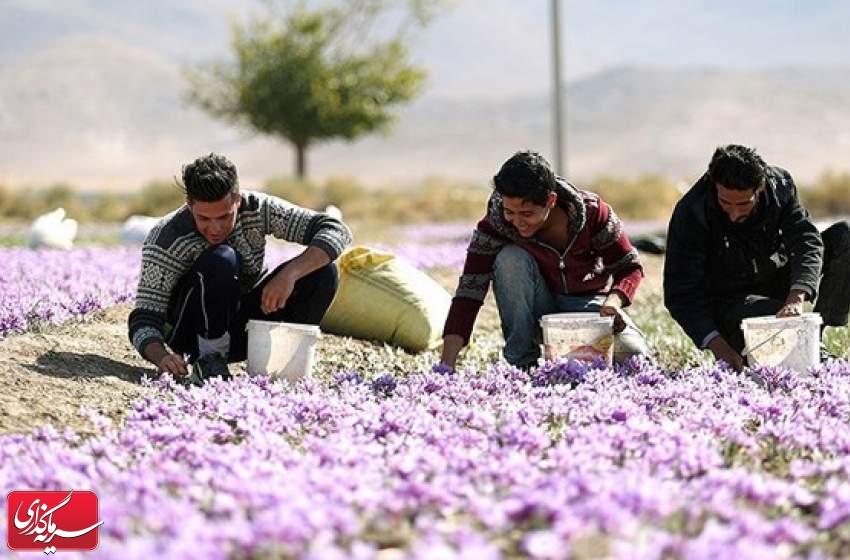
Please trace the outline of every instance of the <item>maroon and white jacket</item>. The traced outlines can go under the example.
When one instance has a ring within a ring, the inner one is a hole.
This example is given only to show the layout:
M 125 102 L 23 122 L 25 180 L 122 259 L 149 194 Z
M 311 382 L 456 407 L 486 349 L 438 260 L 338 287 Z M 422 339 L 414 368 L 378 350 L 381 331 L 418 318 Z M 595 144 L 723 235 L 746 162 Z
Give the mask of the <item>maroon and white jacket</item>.
M 566 212 L 568 217 L 568 246 L 563 255 L 551 247 L 535 240 L 521 238 L 513 226 L 505 220 L 501 197 L 495 190 L 488 201 L 487 215 L 477 224 L 468 248 L 463 272 L 444 327 L 443 335 L 458 334 L 468 343 L 477 315 L 489 288 L 496 254 L 506 245 L 513 243 L 531 253 L 538 265 L 546 282 L 553 294 L 593 295 L 606 294 L 613 290 L 621 292 L 626 298 L 625 306 L 630 304 L 643 276 L 643 270 L 636 251 L 623 231 L 622 223 L 610 206 L 594 193 L 580 190 L 559 178 L 556 190 L 558 206 Z

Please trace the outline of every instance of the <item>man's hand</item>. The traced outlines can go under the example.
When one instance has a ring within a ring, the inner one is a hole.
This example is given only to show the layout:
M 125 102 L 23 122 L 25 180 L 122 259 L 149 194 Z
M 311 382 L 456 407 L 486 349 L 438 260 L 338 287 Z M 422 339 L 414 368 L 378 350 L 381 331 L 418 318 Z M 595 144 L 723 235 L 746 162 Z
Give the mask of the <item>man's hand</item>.
M 188 368 L 182 356 L 172 353 L 160 341 L 153 341 L 146 345 L 143 351 L 143 357 L 157 367 L 158 373 L 168 372 L 177 377 L 188 375 Z
M 803 311 L 803 304 L 805 300 L 805 293 L 799 290 L 791 290 L 783 306 L 776 314 L 777 317 L 793 317 L 802 315 Z
M 183 358 L 179 355 L 172 353 L 168 353 L 160 359 L 160 360 L 157 364 L 158 372 L 163 373 L 167 372 L 171 374 L 175 377 L 181 377 L 188 374 L 188 368 Z
M 727 341 L 721 336 L 717 336 L 708 343 L 708 347 L 712 352 L 717 360 L 722 360 L 731 366 L 736 371 L 740 372 L 743 368 L 744 364 L 743 357 L 729 345 Z
M 440 362 L 454 370 L 455 368 L 457 357 L 463 346 L 463 337 L 455 334 L 449 334 L 444 337 L 443 342 L 443 347 Z
M 290 261 L 284 266 L 267 282 L 262 291 L 260 305 L 261 311 L 267 315 L 284 307 L 292 293 L 298 280 L 331 262 L 330 258 L 324 250 L 316 246 L 308 246 L 302 253 Z
M 267 315 L 284 307 L 294 288 L 295 282 L 288 270 L 289 266 L 280 270 L 264 287 L 261 296 L 261 311 Z
M 607 296 L 600 309 L 600 316 L 609 316 L 614 318 L 613 325 L 613 333 L 618 334 L 624 330 L 627 325 L 624 318 L 622 308 L 624 300 L 618 291 L 613 291 Z

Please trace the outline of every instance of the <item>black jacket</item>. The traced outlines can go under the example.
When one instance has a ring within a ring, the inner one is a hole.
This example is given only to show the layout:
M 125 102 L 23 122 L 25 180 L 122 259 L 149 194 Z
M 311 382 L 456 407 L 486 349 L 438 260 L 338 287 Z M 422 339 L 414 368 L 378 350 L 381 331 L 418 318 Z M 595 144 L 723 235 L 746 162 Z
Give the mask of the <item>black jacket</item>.
M 702 347 L 707 336 L 717 330 L 710 309 L 726 297 L 754 294 L 773 296 L 777 282 L 783 277 L 790 278 L 788 289 L 802 289 L 811 301 L 816 296 L 823 256 L 823 243 L 819 232 L 798 200 L 796 187 L 790 173 L 778 167 L 768 167 L 766 188 L 760 193 L 754 213 L 741 223 L 732 223 L 717 203 L 716 187 L 706 173 L 677 203 L 669 224 L 664 272 L 664 302 L 671 314 L 697 346 Z

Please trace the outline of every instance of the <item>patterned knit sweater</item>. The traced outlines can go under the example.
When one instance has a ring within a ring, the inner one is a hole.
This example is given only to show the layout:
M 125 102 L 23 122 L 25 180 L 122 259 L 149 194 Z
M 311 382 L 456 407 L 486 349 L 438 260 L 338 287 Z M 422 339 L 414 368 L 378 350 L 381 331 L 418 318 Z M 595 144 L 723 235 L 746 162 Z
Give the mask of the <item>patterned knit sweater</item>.
M 505 218 L 501 196 L 495 190 L 488 201 L 487 214 L 477 225 L 467 250 L 465 265 L 444 328 L 443 335 L 458 334 L 468 343 L 479 310 L 488 291 L 497 254 L 507 244 L 516 244 L 531 253 L 538 265 L 545 281 L 553 294 L 597 295 L 616 289 L 626 297 L 626 306 L 630 303 L 643 276 L 643 270 L 636 251 L 623 231 L 621 222 L 610 206 L 594 193 L 580 190 L 559 178 L 556 189 L 558 206 L 566 212 L 568 219 L 568 248 L 563 258 L 553 248 L 545 246 L 534 239 L 523 239 Z
M 270 235 L 281 240 L 318 247 L 327 253 L 333 262 L 351 242 L 351 233 L 342 222 L 327 215 L 297 206 L 277 197 L 243 190 L 234 229 L 225 242 L 240 254 L 242 268 L 240 279 L 242 294 L 248 293 L 268 270 L 265 261 L 266 236 Z M 163 218 L 150 232 L 143 245 L 141 270 L 134 310 L 130 314 L 128 322 L 130 340 L 141 355 L 148 343 L 164 340 L 163 330 L 172 293 L 180 278 L 189 271 L 201 253 L 211 246 L 197 230 L 189 208 L 185 205 Z

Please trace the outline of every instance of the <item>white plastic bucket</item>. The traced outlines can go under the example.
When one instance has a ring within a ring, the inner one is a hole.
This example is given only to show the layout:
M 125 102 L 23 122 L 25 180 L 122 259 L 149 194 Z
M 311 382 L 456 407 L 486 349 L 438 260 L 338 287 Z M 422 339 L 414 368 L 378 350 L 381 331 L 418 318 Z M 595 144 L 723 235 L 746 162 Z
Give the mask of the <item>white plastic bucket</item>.
M 612 363 L 613 351 L 613 317 L 603 317 L 596 313 L 583 313 L 561 313 L 544 315 L 540 321 L 543 333 L 543 352 L 545 359 L 550 360 L 556 358 L 569 358 L 587 361 L 602 360 L 609 365 Z
M 760 365 L 786 367 L 804 373 L 809 367 L 817 365 L 820 359 L 820 327 L 822 319 L 819 313 L 805 313 L 800 316 L 780 318 L 773 316 L 756 317 L 744 319 L 741 325 L 745 340 L 745 348 L 744 353 L 750 366 Z
M 319 327 L 315 325 L 310 325 L 254 320 L 249 320 L 246 329 L 248 333 L 247 356 L 247 374 L 252 375 L 267 375 L 273 378 L 284 378 L 293 382 L 302 377 L 311 376 L 315 355 L 316 344 L 321 335 Z

